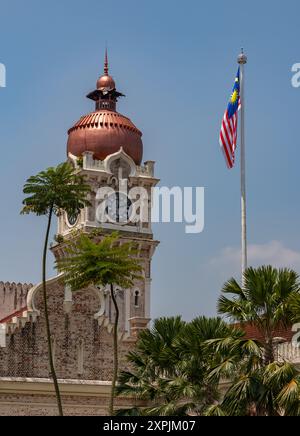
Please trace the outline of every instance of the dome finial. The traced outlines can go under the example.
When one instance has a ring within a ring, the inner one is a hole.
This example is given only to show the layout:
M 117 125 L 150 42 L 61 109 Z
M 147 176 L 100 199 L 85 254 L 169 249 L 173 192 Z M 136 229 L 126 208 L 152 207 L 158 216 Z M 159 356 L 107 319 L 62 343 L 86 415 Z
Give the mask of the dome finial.
M 109 71 L 108 58 L 108 51 L 106 46 L 105 53 L 104 68 L 104 75 L 106 75 L 107 76 Z

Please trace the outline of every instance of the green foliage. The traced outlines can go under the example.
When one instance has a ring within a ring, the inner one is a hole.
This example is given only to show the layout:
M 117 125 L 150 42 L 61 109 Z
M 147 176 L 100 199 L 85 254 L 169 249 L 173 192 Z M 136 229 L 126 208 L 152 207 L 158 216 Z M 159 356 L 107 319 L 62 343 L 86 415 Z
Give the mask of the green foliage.
M 64 237 L 60 234 L 58 234 L 54 236 L 55 243 L 56 242 L 59 244 L 64 242 Z
M 153 405 L 142 409 L 143 415 L 174 416 L 185 416 L 189 414 L 202 414 L 206 407 L 219 398 L 218 387 L 218 380 L 214 382 L 206 378 L 213 364 L 220 359 L 213 348 L 207 346 L 207 341 L 232 335 L 239 338 L 242 334 L 240 331 L 232 328 L 227 325 L 219 318 L 208 319 L 204 317 L 197 318 L 192 323 L 185 323 L 180 317 L 156 319 L 151 330 L 141 332 L 135 350 L 129 353 L 128 358 L 132 371 L 121 371 L 117 391 L 119 395 L 129 395 L 143 400 L 147 400 Z
M 218 309 L 220 314 L 224 314 L 235 321 L 242 322 L 250 322 L 256 325 L 259 330 L 264 334 L 268 334 L 281 325 L 286 327 L 290 325 L 293 317 L 293 309 L 291 303 L 292 299 L 299 298 L 299 291 L 300 287 L 298 274 L 295 271 L 287 269 L 276 269 L 271 266 L 263 266 L 256 269 L 252 268 L 248 268 L 244 274 L 245 284 L 243 290 L 234 278 L 226 283 L 222 290 L 223 295 L 219 298 Z M 225 295 L 232 294 L 231 298 Z
M 300 293 L 294 293 L 290 296 L 289 301 L 289 306 L 292 313 L 290 314 L 293 316 L 291 316 L 293 323 L 298 323 L 300 319 Z
M 220 407 L 224 414 L 234 416 L 300 416 L 300 374 L 293 364 L 286 362 L 274 362 L 268 365 L 263 365 L 254 371 L 239 375 L 227 391 Z
M 298 372 L 293 365 L 287 362 L 276 362 L 274 338 L 279 327 L 291 328 L 292 321 L 299 321 L 299 279 L 297 273 L 288 269 L 276 269 L 270 266 L 264 266 L 256 269 L 250 268 L 244 273 L 245 283 L 243 290 L 235 279 L 231 279 L 224 285 L 218 306 L 219 312 L 242 324 L 247 322 L 254 326 L 264 339 L 261 343 L 249 340 L 247 344 L 239 339 L 229 353 L 231 359 L 240 364 L 231 366 L 235 370 L 229 373 L 227 358 L 213 369 L 210 376 L 214 377 L 217 372 L 219 379 L 230 376 L 232 383 L 225 396 L 220 407 L 226 415 L 259 415 L 263 416 L 292 415 L 299 412 L 300 393 Z M 218 350 L 228 346 L 228 338 L 218 344 Z M 246 352 L 242 357 L 240 353 L 246 345 Z M 226 297 L 229 293 L 232 297 Z
M 204 417 L 205 416 L 215 417 L 226 416 L 225 412 L 224 412 L 220 406 L 221 405 L 213 405 L 209 407 L 208 407 L 204 413 Z
M 47 215 L 48 219 L 47 228 L 45 236 L 43 253 L 42 270 L 43 298 L 48 350 L 49 365 L 54 384 L 58 408 L 60 416 L 63 416 L 63 410 L 58 381 L 54 364 L 51 340 L 51 333 L 49 316 L 48 311 L 48 301 L 46 283 L 46 265 L 49 237 L 53 214 L 59 215 L 63 209 L 71 216 L 77 216 L 81 209 L 85 206 L 89 204 L 86 197 L 91 188 L 84 182 L 84 178 L 75 173 L 73 167 L 68 163 L 63 163 L 54 168 L 49 168 L 35 176 L 30 177 L 24 185 L 23 192 L 27 196 L 23 201 L 23 205 L 22 214 L 26 214 L 33 213 L 39 216 L 43 215 Z
M 275 338 L 277 327 L 291 327 L 292 322 L 298 322 L 300 318 L 299 280 L 297 273 L 288 269 L 276 269 L 268 266 L 256 269 L 250 268 L 245 272 L 245 285 L 243 289 L 235 279 L 231 279 L 224 285 L 218 306 L 220 313 L 241 324 L 241 328 L 230 326 L 219 318 L 208 319 L 203 317 L 198 318 L 190 323 L 185 323 L 179 318 L 165 318 L 155 321 L 152 330 L 142 332 L 134 350 L 127 356 L 132 370 L 121 372 L 119 379 L 118 394 L 131 396 L 148 402 L 148 407 L 119 411 L 118 414 L 176 416 L 193 415 L 218 416 L 300 416 L 300 373 L 292 363 L 275 360 Z M 252 339 L 246 339 L 242 329 L 243 323 L 249 323 L 259 331 L 264 339 L 262 342 Z M 224 390 L 221 401 L 220 386 Z
M 142 268 L 140 262 L 136 257 L 137 253 L 134 246 L 131 242 L 120 243 L 119 233 L 115 232 L 104 237 L 98 241 L 94 233 L 89 235 L 85 234 L 81 234 L 66 243 L 64 257 L 56 261 L 56 266 L 60 272 L 64 272 L 64 280 L 70 286 L 72 290 L 76 290 L 84 288 L 91 284 L 98 285 L 103 285 L 114 284 L 124 288 L 130 288 L 136 279 L 141 279 L 141 274 Z
M 24 185 L 23 193 L 27 195 L 23 202 L 22 214 L 33 213 L 37 215 L 47 215 L 51 212 L 58 216 L 62 210 L 67 212 L 69 216 L 77 216 L 81 209 L 90 203 L 85 199 L 90 191 L 90 187 L 85 182 L 83 177 L 76 173 L 70 163 L 62 163 L 56 167 L 53 167 L 41 172 L 35 176 L 31 176 Z
M 77 159 L 77 163 L 80 168 L 83 168 L 83 156 L 79 156 Z

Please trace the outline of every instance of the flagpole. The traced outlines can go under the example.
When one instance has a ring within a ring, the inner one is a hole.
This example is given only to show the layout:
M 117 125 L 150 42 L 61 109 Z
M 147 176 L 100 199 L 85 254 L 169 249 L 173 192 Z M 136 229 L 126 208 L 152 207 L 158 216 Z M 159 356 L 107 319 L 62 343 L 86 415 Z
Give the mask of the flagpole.
M 241 129 L 240 143 L 241 169 L 241 234 L 242 268 L 242 288 L 245 284 L 244 277 L 244 273 L 247 268 L 247 226 L 246 203 L 246 170 L 245 147 L 245 94 L 244 90 L 245 74 L 244 67 L 247 62 L 247 58 L 242 49 L 242 53 L 238 57 L 238 62 L 240 66 L 240 87 L 241 109 Z

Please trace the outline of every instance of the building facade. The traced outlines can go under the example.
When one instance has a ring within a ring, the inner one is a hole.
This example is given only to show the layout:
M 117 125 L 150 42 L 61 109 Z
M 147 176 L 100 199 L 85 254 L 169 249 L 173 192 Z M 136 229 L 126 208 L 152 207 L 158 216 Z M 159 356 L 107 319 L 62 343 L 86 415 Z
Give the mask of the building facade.
M 117 112 L 117 100 L 124 95 L 117 91 L 115 83 L 108 71 L 108 61 L 106 52 L 103 76 L 98 79 L 96 89 L 86 96 L 95 102 L 95 110 L 82 118 L 68 131 L 67 157 L 78 173 L 84 175 L 91 188 L 89 199 L 90 205 L 84 208 L 78 217 L 69 217 L 64 213 L 59 217 L 57 237 L 51 248 L 53 255 L 58 258 L 64 255 L 64 242 L 76 232 L 90 232 L 100 227 L 105 234 L 117 230 L 120 236 L 119 243 L 132 240 L 138 248 L 138 256 L 143 267 L 142 278 L 136 281 L 131 289 L 115 289 L 120 312 L 119 334 L 120 368 L 126 368 L 126 354 L 134 344 L 139 331 L 148 327 L 150 318 L 151 274 L 151 260 L 158 243 L 153 237 L 151 225 L 151 190 L 158 182 L 154 175 L 154 162 L 149 161 L 142 164 L 143 149 L 142 134 L 129 119 Z M 113 365 L 113 343 L 112 332 L 115 313 L 108 288 L 91 286 L 72 293 L 63 283 L 59 275 L 47 281 L 52 342 L 55 365 L 60 383 L 65 415 L 106 415 Z M 43 313 L 42 286 L 29 284 L 0 283 L 0 415 L 52 415 L 57 413 L 53 387 L 49 375 L 45 321 Z M 129 219 L 135 204 L 128 191 L 133 192 L 135 187 L 149 194 L 143 198 L 143 207 L 147 212 L 148 219 L 143 222 Z M 119 398 L 116 405 L 128 404 L 131 400 Z M 107 221 L 101 220 L 104 212 L 107 216 Z

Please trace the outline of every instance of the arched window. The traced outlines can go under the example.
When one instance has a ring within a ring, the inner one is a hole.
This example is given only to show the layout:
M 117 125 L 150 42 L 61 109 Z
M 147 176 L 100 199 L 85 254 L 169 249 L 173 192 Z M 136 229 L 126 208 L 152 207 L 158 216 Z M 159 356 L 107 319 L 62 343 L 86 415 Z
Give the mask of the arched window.
M 135 307 L 139 307 L 140 294 L 139 290 L 136 290 L 134 293 L 134 305 Z

